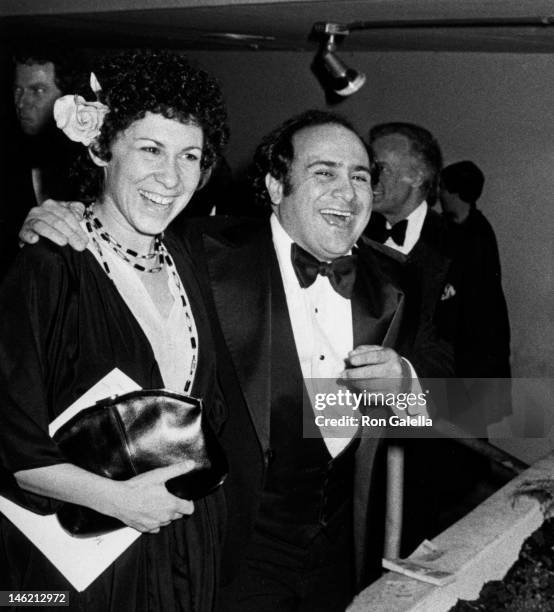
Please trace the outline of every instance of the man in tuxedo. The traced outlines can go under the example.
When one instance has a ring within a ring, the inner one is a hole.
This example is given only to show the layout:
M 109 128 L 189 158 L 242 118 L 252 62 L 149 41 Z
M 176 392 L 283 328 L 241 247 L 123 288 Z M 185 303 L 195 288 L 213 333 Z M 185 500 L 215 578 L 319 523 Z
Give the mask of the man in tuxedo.
M 313 425 L 313 408 L 307 399 L 305 382 L 314 379 L 392 379 L 399 383 L 411 377 L 410 366 L 400 355 L 408 356 L 422 375 L 431 371 L 449 373 L 449 350 L 434 339 L 430 329 L 416 331 L 415 320 L 398 282 L 400 267 L 389 250 L 360 237 L 371 211 L 371 161 L 365 146 L 350 124 L 337 115 L 312 110 L 284 123 L 263 140 L 254 158 L 254 182 L 258 201 L 272 212 L 269 220 L 237 221 L 190 232 L 188 244 L 209 283 L 224 342 L 238 378 L 238 394 L 227 402 L 233 411 L 221 435 L 231 461 L 227 495 L 233 529 L 229 529 L 224 560 L 236 559 L 237 577 L 221 591 L 225 610 L 343 610 L 355 592 L 374 576 L 382 552 L 369 544 L 384 525 L 370 519 L 379 501 L 369 496 L 379 432 L 366 439 L 325 439 L 317 430 L 307 437 L 306 421 Z
M 258 200 L 272 215 L 265 219 L 233 220 L 214 218 L 190 224 L 183 241 L 198 269 L 219 347 L 219 372 L 230 413 L 219 435 L 230 463 L 229 477 L 225 484 L 229 520 L 223 560 L 224 577 L 221 592 L 222 611 L 341 611 L 378 570 L 381 550 L 370 544 L 381 536 L 384 526 L 373 516 L 380 501 L 370 494 L 382 425 L 367 427 L 360 439 L 351 432 L 338 437 L 325 437 L 316 424 L 309 389 L 311 379 L 339 379 L 359 389 L 374 380 L 388 379 L 396 391 L 412 388 L 413 367 L 449 373 L 449 349 L 436 341 L 431 329 L 417 331 L 416 318 L 401 288 L 402 271 L 389 250 L 367 239 L 358 240 L 370 216 L 372 196 L 371 181 L 372 164 L 366 146 L 350 124 L 340 116 L 322 111 L 309 111 L 287 121 L 265 138 L 256 153 L 254 182 Z M 34 227 L 53 238 L 63 225 L 59 221 L 49 230 L 37 222 Z M 376 407 L 373 416 L 386 415 L 385 407 Z M 78 235 L 67 234 L 72 245 Z
M 374 191 L 374 212 L 364 233 L 404 255 L 406 268 L 411 284 L 408 291 L 420 304 L 420 316 L 425 319 L 433 316 L 441 337 L 453 344 L 455 358 L 455 373 L 458 378 L 448 382 L 447 399 L 440 408 L 440 416 L 460 426 L 471 436 L 486 438 L 487 401 L 475 402 L 474 393 L 490 400 L 495 389 L 460 378 L 472 375 L 464 363 L 481 363 L 495 348 L 484 335 L 477 342 L 466 342 L 468 330 L 481 329 L 480 300 L 471 289 L 475 281 L 464 272 L 464 262 L 455 249 L 455 238 L 445 219 L 431 208 L 438 194 L 442 157 L 438 143 L 431 133 L 423 127 L 408 123 L 385 123 L 373 127 L 369 134 L 369 142 L 379 169 L 379 181 Z M 425 537 L 432 537 L 442 529 L 443 504 L 445 500 L 454 505 L 487 471 L 488 463 L 472 451 L 451 440 L 414 441 L 406 443 L 405 501 L 406 517 L 403 534 L 403 553 L 409 552 Z M 459 474 L 454 482 L 450 476 L 453 470 Z M 462 358 L 461 346 L 468 349 Z
M 405 256 L 409 265 L 413 282 L 412 290 L 421 298 L 421 316 L 428 316 L 436 311 L 437 302 L 441 301 L 439 314 L 441 318 L 450 320 L 454 316 L 456 289 L 448 276 L 451 264 L 451 256 L 446 223 L 438 213 L 431 208 L 436 199 L 439 176 L 442 165 L 442 155 L 438 142 L 428 130 L 415 124 L 398 122 L 375 125 L 369 132 L 369 142 L 379 173 L 379 179 L 374 191 L 373 213 L 365 232 L 366 236 L 381 242 Z
M 411 123 L 394 122 L 375 125 L 369 132 L 369 144 L 379 171 L 377 184 L 374 190 L 374 212 L 365 231 L 366 235 L 392 248 L 403 256 L 410 283 L 408 291 L 419 304 L 420 325 L 434 317 L 442 336 L 448 338 L 448 331 L 456 326 L 459 296 L 458 284 L 453 276 L 453 264 L 447 225 L 444 219 L 430 207 L 436 199 L 442 155 L 438 142 L 429 131 L 422 127 Z M 405 453 L 404 524 L 401 550 L 402 554 L 408 554 L 424 539 L 436 535 L 440 518 L 439 493 L 449 478 L 449 465 L 460 452 L 455 442 L 432 440 L 401 441 Z M 449 402 L 443 402 L 439 407 L 440 417 L 450 418 Z
M 502 378 L 510 376 L 509 353 L 509 326 L 506 306 L 500 282 L 500 265 L 494 231 L 474 204 L 482 192 L 484 177 L 472 161 L 453 164 L 441 172 L 442 156 L 438 142 L 428 130 L 410 123 L 385 123 L 373 127 L 369 134 L 369 142 L 379 169 L 379 180 L 374 192 L 374 211 L 365 231 L 366 235 L 387 245 L 405 256 L 414 295 L 419 295 L 421 316 L 426 317 L 435 312 L 438 330 L 454 347 L 456 376 L 460 378 Z M 485 436 L 486 424 L 502 416 L 504 409 L 476 410 L 475 404 L 459 385 L 458 390 L 451 394 L 450 411 L 443 414 L 459 423 L 476 435 Z M 441 177 L 440 195 L 443 208 L 450 223 L 430 208 L 438 196 Z M 478 393 L 492 400 L 493 398 L 481 389 Z

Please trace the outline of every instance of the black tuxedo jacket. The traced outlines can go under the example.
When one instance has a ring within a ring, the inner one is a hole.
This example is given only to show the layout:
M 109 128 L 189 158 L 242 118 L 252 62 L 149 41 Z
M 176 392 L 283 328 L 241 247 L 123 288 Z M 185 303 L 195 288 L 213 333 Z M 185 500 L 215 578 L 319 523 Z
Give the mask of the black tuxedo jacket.
M 407 257 L 407 271 L 411 289 L 421 305 L 420 316 L 423 320 L 433 319 L 441 336 L 451 343 L 450 329 L 455 326 L 459 311 L 460 278 L 453 257 L 452 245 L 449 238 L 447 224 L 440 214 L 429 208 L 424 221 L 419 239 Z M 453 291 L 447 291 L 450 287 Z
M 230 220 L 213 218 L 189 224 L 186 242 L 205 282 L 206 302 L 214 321 L 220 321 L 215 332 L 220 342 L 220 374 L 229 409 L 227 421 L 219 436 L 229 456 L 230 475 L 226 484 L 229 520 L 227 550 L 224 555 L 228 568 L 232 568 L 248 540 L 254 523 L 269 453 L 269 439 L 271 385 L 271 269 L 277 264 L 269 223 L 265 220 Z M 409 359 L 415 354 L 415 339 L 424 335 L 414 326 L 418 316 L 412 314 L 397 280 L 402 268 L 385 247 L 363 238 L 358 245 L 358 272 L 352 300 L 354 345 L 374 343 L 390 346 Z M 367 534 L 374 526 L 368 524 L 371 481 L 378 442 L 375 436 L 361 440 L 356 454 L 354 515 L 357 578 L 361 586 L 365 570 Z M 297 358 L 290 366 L 291 376 L 302 377 Z M 443 359 L 440 348 L 436 360 Z
M 424 306 L 428 305 L 430 310 L 439 302 L 446 283 L 449 279 L 448 275 L 452 262 L 452 251 L 450 242 L 448 238 L 448 230 L 445 220 L 435 211 L 429 208 L 426 214 L 419 239 L 407 257 L 408 264 L 419 271 L 424 301 Z
M 453 355 L 449 330 L 455 327 L 458 314 L 459 298 L 454 295 L 445 300 L 441 300 L 446 287 L 450 284 L 458 291 L 459 277 L 453 264 L 451 243 L 446 222 L 437 212 L 429 208 L 425 217 L 419 240 L 407 256 L 387 247 L 387 252 L 403 264 L 402 286 L 411 304 L 415 319 L 411 321 L 411 327 L 416 329 L 416 337 L 413 344 L 414 352 L 410 357 L 419 376 L 436 378 L 453 375 L 452 367 Z M 364 232 L 365 236 L 371 239 L 380 233 L 380 226 L 385 224 L 384 216 L 374 212 Z
M 429 208 L 426 214 L 419 239 L 408 255 L 403 255 L 395 251 L 398 257 L 410 267 L 410 273 L 405 281 L 409 283 L 409 289 L 419 301 L 423 315 L 434 315 L 445 286 L 450 279 L 449 274 L 452 262 L 452 246 L 448 234 L 448 227 L 446 221 L 433 209 Z M 373 238 L 379 235 L 381 226 L 385 224 L 385 218 L 379 213 L 373 212 L 364 233 L 368 238 Z
M 467 220 L 461 225 L 450 224 L 433 209 L 428 209 L 419 239 L 406 258 L 408 271 L 407 286 L 420 303 L 422 316 L 433 317 L 440 333 L 454 348 L 456 376 L 466 378 L 510 378 L 510 331 L 506 303 L 502 290 L 499 255 L 494 232 L 485 217 L 476 209 L 472 210 Z M 372 237 L 374 227 L 381 223 L 376 212 L 367 228 L 367 236 Z
M 486 423 L 495 422 L 511 411 L 509 381 L 494 383 L 484 387 L 472 379 L 506 379 L 510 377 L 510 334 L 507 310 L 500 279 L 500 264 L 493 230 L 479 211 L 473 210 L 465 223 L 460 226 L 450 226 L 444 218 L 430 208 L 426 215 L 419 240 L 406 258 L 407 293 L 420 303 L 420 329 L 433 321 L 442 339 L 452 345 L 454 354 L 454 370 L 457 377 L 467 379 L 464 383 L 451 382 L 450 398 L 443 410 L 444 417 L 456 419 L 469 410 L 462 424 L 472 430 L 477 427 L 484 436 Z M 377 212 L 373 214 L 365 233 L 371 238 L 384 220 Z M 415 343 L 420 346 L 419 338 Z

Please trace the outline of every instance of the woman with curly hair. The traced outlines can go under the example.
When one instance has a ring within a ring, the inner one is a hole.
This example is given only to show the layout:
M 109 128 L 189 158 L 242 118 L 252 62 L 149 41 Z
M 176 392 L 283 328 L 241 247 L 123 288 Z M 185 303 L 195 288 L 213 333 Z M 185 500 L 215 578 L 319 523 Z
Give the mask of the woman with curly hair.
M 3 559 L 1 590 L 69 590 L 70 608 L 82 610 L 211 610 L 214 605 L 220 535 L 222 531 L 220 490 L 192 504 L 169 493 L 164 482 L 178 474 L 181 467 L 160 468 L 122 482 L 98 476 L 67 461 L 48 433 L 49 423 L 116 366 L 143 388 L 165 388 L 203 398 L 205 412 L 214 429 L 220 425 L 223 412 L 216 379 L 211 332 L 192 265 L 182 246 L 165 230 L 209 174 L 227 139 L 226 114 L 220 90 L 210 75 L 190 67 L 180 55 L 166 52 L 127 52 L 111 59 L 90 80 L 98 100 L 92 103 L 74 95 L 61 98 L 55 112 L 58 123 L 70 138 L 87 145 L 87 167 L 82 166 L 84 191 L 95 192 L 82 224 L 90 239 L 86 251 L 79 252 L 44 241 L 22 250 L 0 291 L 0 463 L 4 494 L 28 509 L 45 515 L 56 511 L 65 502 L 81 505 L 115 518 L 144 533 L 83 592 L 77 592 L 40 552 L 5 518 L 0 515 L 0 565 Z

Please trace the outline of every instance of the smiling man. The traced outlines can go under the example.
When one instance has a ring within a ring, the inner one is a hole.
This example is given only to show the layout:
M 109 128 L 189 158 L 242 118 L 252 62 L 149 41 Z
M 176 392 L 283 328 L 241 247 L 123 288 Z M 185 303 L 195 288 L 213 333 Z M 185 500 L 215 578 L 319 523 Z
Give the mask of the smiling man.
M 378 171 L 378 180 L 374 190 L 373 213 L 364 234 L 404 255 L 413 294 L 420 296 L 419 317 L 424 318 L 436 317 L 441 327 L 446 328 L 456 316 L 461 288 L 457 271 L 452 265 L 451 246 L 446 222 L 432 207 L 438 194 L 439 175 L 442 165 L 442 154 L 438 142 L 430 132 L 423 127 L 410 123 L 395 122 L 375 125 L 369 132 L 369 143 Z M 440 373 L 429 371 L 425 376 L 440 377 Z M 426 326 L 420 321 L 420 329 Z
M 413 313 L 398 283 L 399 266 L 387 248 L 360 236 L 370 216 L 372 199 L 370 154 L 352 126 L 341 116 L 321 111 L 308 111 L 285 122 L 263 140 L 254 157 L 253 181 L 258 203 L 267 209 L 268 219 L 232 220 L 214 217 L 190 225 L 183 240 L 198 268 L 219 347 L 218 362 L 220 380 L 230 409 L 219 435 L 229 460 L 229 477 L 224 486 L 228 509 L 228 523 L 223 562 L 221 610 L 232 612 L 342 612 L 353 597 L 379 570 L 382 550 L 374 545 L 385 526 L 372 515 L 383 496 L 373 496 L 371 486 L 379 436 L 328 438 L 318 429 L 307 391 L 312 379 L 391 379 L 399 385 L 410 384 L 410 360 L 424 376 L 427 362 L 448 373 L 451 355 L 436 343 L 431 329 L 416 330 Z M 77 222 L 67 210 L 50 203 L 32 215 L 20 237 L 34 242 L 33 229 L 63 244 L 84 248 Z
M 463 262 L 454 252 L 454 238 L 444 218 L 432 208 L 438 194 L 439 177 L 442 165 L 442 153 L 436 138 L 425 127 L 405 122 L 393 122 L 374 125 L 369 132 L 369 144 L 379 170 L 379 179 L 374 191 L 374 212 L 364 234 L 404 254 L 407 274 L 411 283 L 411 294 L 420 297 L 418 329 L 425 329 L 424 319 L 434 318 L 441 336 L 454 345 L 455 373 L 458 377 L 483 377 L 484 373 L 464 370 L 461 350 L 457 350 L 456 338 L 463 338 L 458 345 L 472 348 L 463 355 L 467 364 L 482 363 L 483 356 L 492 353 L 487 337 L 474 331 L 481 330 L 482 306 L 474 291 L 475 280 L 463 270 Z M 485 468 L 485 462 L 452 440 L 415 440 L 406 442 L 404 503 L 410 510 L 403 525 L 403 552 L 410 552 L 425 538 L 434 537 L 439 530 L 439 519 L 442 501 L 476 485 Z M 485 411 L 481 409 L 482 401 L 474 405 L 464 382 L 449 384 L 447 400 L 441 406 L 440 416 L 451 420 L 476 435 L 484 436 Z M 467 317 L 468 307 L 475 304 L 476 320 Z M 425 375 L 439 378 L 442 374 L 431 370 Z M 455 472 L 459 475 L 454 486 L 450 475 Z
M 258 202 L 270 212 L 269 220 L 224 222 L 223 227 L 190 232 L 189 243 L 209 283 L 214 307 L 238 382 L 231 413 L 221 435 L 231 463 L 227 492 L 230 523 L 223 567 L 229 581 L 221 593 L 224 611 L 343 611 L 355 593 L 373 577 L 383 552 L 368 542 L 384 529 L 379 521 L 370 522 L 370 508 L 376 509 L 370 486 L 378 443 L 376 438 L 327 438 L 314 426 L 313 409 L 305 395 L 312 379 L 390 378 L 399 381 L 410 376 L 410 366 L 400 355 L 417 360 L 416 330 L 409 327 L 409 307 L 396 281 L 397 266 L 388 249 L 360 237 L 372 211 L 371 160 L 366 147 L 352 126 L 341 116 L 321 111 L 308 111 L 285 122 L 264 139 L 255 154 L 253 180 Z M 427 354 L 448 368 L 448 353 L 429 342 Z M 304 427 L 310 420 L 314 430 L 309 435 Z
M 295 242 L 321 260 L 329 261 L 349 253 L 368 221 L 371 211 L 371 173 L 367 148 L 351 130 L 339 123 L 306 127 L 293 136 L 294 162 L 291 166 L 289 178 L 286 182 L 268 172 L 265 178 L 266 185 L 274 213 L 281 226 Z

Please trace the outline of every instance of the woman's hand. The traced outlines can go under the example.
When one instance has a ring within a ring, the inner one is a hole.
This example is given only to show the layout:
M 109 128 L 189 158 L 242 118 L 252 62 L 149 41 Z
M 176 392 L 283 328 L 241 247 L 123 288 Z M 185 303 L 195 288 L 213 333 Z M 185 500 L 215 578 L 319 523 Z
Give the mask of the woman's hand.
M 21 243 L 35 244 L 41 236 L 46 238 L 60 246 L 69 245 L 80 252 L 85 249 L 88 241 L 88 236 L 84 233 L 79 224 L 83 217 L 84 205 L 79 202 L 62 202 L 51 200 L 45 200 L 43 204 L 30 210 L 19 233 L 19 238 Z
M 167 481 L 187 472 L 191 466 L 186 462 L 155 469 L 125 481 L 116 481 L 94 474 L 75 465 L 67 463 L 19 471 L 14 474 L 20 487 L 31 492 L 91 508 L 101 513 L 117 518 L 129 526 L 143 532 L 156 533 L 164 526 L 176 519 L 193 512 L 194 506 L 191 501 L 181 499 L 169 493 L 165 486 Z
M 195 508 L 191 501 L 181 499 L 169 493 L 165 486 L 165 482 L 183 473 L 183 463 L 155 469 L 118 484 L 121 486 L 112 500 L 113 508 L 109 509 L 109 514 L 117 518 L 129 526 L 142 532 L 158 533 L 160 528 L 185 515 L 190 515 Z

